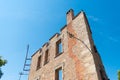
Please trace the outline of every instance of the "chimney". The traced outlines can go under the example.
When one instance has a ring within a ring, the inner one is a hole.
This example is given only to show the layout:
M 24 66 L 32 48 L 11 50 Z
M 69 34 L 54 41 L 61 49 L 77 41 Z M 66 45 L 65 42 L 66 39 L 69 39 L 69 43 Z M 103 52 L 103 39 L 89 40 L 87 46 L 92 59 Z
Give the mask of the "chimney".
M 66 13 L 67 17 L 67 24 L 68 24 L 73 20 L 74 16 L 74 11 L 71 9 Z

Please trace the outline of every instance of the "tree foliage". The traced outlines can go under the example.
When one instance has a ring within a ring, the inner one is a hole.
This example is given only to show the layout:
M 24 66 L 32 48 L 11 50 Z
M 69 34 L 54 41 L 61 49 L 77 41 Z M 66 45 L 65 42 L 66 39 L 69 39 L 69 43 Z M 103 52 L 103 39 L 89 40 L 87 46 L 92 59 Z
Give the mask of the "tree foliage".
M 120 80 L 120 69 L 118 72 L 118 80 Z
M 0 55 L 0 78 L 1 78 L 3 74 L 1 70 L 1 67 L 5 65 L 7 62 L 5 59 L 4 61 Z

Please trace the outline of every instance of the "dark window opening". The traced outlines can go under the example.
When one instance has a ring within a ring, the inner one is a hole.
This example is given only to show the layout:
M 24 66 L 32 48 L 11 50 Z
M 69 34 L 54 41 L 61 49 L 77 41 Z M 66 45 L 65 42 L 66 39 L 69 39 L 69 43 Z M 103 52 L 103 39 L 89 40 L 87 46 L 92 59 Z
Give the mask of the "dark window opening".
M 102 70 L 100 70 L 101 79 L 104 80 L 105 80 Z
M 96 46 L 94 44 L 94 50 L 96 54 L 98 52 Z
M 48 63 L 49 61 L 49 50 L 46 50 L 45 55 L 45 60 L 44 65 Z
M 63 51 L 61 40 L 60 38 L 60 40 L 56 42 L 56 56 L 60 55 Z
M 63 80 L 62 75 L 63 75 L 62 68 L 59 68 L 55 70 L 55 80 Z
M 37 71 L 41 66 L 41 56 L 38 57 L 37 66 Z

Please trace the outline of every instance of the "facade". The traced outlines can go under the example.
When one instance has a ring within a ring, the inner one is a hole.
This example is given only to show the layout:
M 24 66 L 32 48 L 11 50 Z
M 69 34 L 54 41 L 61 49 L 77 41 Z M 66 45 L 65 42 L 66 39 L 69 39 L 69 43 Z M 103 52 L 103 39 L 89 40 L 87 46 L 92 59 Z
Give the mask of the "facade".
M 82 11 L 75 16 L 73 11 L 71 8 L 66 14 L 67 19 L 67 23 L 61 30 L 60 34 L 58 33 L 57 33 L 49 39 L 49 42 L 45 43 L 36 53 L 32 55 L 31 67 L 30 68 L 29 79 L 27 80 L 108 80 L 108 78 L 105 72 L 104 66 L 103 65 L 99 54 L 96 49 L 96 48 L 92 39 L 92 33 L 86 17 L 85 13 Z

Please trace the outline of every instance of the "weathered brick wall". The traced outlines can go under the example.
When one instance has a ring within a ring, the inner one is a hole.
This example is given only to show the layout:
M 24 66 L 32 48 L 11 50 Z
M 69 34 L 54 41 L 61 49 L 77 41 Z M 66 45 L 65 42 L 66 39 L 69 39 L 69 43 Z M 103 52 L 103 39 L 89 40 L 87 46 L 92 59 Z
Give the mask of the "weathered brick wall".
M 84 14 L 82 11 L 68 26 L 68 31 L 73 34 L 74 34 L 75 37 L 81 40 L 74 39 L 76 38 L 69 38 L 69 46 L 68 46 L 69 48 L 68 53 L 70 54 L 70 58 L 72 58 L 73 59 L 75 63 L 75 67 L 74 67 L 76 70 L 75 75 L 76 73 L 77 79 L 75 80 L 98 80 L 98 79 L 96 71 L 95 65 L 92 54 L 91 53 L 86 47 L 80 40 L 84 41 L 84 42 L 88 47 L 91 51 L 90 41 L 89 40 L 87 29 L 84 18 Z
M 63 73 L 63 80 L 102 80 L 100 76 L 99 69 L 98 71 L 99 64 L 102 64 L 100 59 L 99 56 L 94 53 L 94 49 L 93 46 L 94 44 L 92 40 L 91 34 L 88 23 L 86 23 L 86 20 L 84 12 L 79 13 L 75 18 L 72 10 L 70 10 L 67 14 L 67 25 L 62 29 L 60 34 L 56 34 L 49 40 L 49 44 L 50 45 L 46 44 L 32 56 L 31 68 L 30 69 L 29 80 L 34 80 L 38 78 L 39 76 L 40 80 L 55 80 L 55 70 L 60 67 L 62 67 Z M 63 53 L 60 55 L 56 57 L 56 43 L 60 38 L 62 43 L 63 49 Z M 49 61 L 48 63 L 44 65 L 45 56 L 45 52 L 48 48 L 49 50 Z M 37 70 L 36 71 L 38 57 L 40 56 L 41 54 L 41 68 Z M 75 36 L 73 37 L 77 37 L 79 40 L 76 39 L 72 37 L 72 38 L 69 36 L 67 32 L 71 33 Z M 86 48 L 86 47 L 81 41 L 79 41 L 82 40 L 87 46 L 89 49 Z M 92 52 L 92 53 L 88 50 L 90 49 Z M 105 74 L 104 74 L 105 76 L 107 75 Z M 104 69 L 103 70 L 104 72 Z

